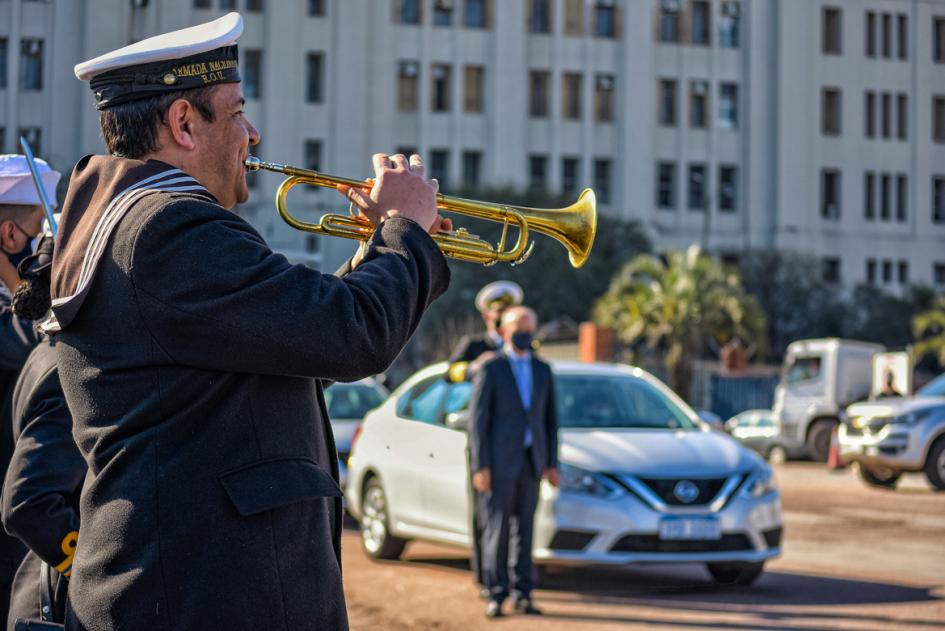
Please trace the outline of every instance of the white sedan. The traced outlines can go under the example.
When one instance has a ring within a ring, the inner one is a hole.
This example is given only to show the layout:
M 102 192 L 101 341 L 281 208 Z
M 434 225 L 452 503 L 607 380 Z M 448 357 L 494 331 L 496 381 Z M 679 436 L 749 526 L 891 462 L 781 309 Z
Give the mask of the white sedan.
M 625 564 L 637 562 L 705 562 L 715 581 L 750 585 L 761 573 L 765 561 L 780 554 L 782 523 L 780 496 L 770 467 L 756 455 L 723 433 L 711 431 L 681 399 L 654 377 L 636 367 L 600 364 L 554 363 L 560 429 L 559 448 L 561 486 L 557 489 L 543 482 L 536 516 L 533 554 L 538 563 L 571 564 Z M 361 523 L 363 550 L 373 558 L 398 558 L 408 540 L 417 539 L 468 547 L 471 541 L 466 422 L 471 383 L 450 384 L 444 378 L 447 364 L 436 364 L 412 376 L 383 405 L 367 415 L 355 438 L 350 458 L 346 493 L 348 509 Z

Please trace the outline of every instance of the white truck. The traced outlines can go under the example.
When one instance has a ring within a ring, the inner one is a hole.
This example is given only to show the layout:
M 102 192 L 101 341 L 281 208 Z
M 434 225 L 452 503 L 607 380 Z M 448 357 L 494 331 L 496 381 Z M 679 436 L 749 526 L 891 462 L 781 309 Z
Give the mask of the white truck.
M 839 425 L 841 413 L 851 403 L 865 399 L 870 395 L 873 355 L 885 350 L 883 346 L 877 344 L 834 338 L 795 341 L 786 349 L 780 384 L 776 387 L 773 414 L 789 453 L 793 457 L 806 455 L 817 461 L 827 461 L 832 431 Z

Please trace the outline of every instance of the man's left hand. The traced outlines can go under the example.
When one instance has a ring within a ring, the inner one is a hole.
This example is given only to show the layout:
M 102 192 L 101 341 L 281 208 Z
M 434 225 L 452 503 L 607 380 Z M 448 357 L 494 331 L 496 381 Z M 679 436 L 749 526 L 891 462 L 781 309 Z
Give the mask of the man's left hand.
M 559 487 L 560 479 L 559 474 L 557 468 L 548 468 L 544 470 L 543 477 L 548 483 L 555 487 Z

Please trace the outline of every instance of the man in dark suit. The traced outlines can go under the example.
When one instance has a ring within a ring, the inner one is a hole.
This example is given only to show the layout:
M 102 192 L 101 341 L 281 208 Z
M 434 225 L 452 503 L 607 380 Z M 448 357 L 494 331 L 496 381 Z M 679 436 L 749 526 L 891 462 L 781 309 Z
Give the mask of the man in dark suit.
M 505 341 L 502 352 L 486 363 L 474 378 L 471 405 L 470 453 L 474 487 L 480 494 L 478 505 L 478 521 L 483 525 L 481 561 L 485 580 L 491 594 L 485 615 L 491 618 L 500 616 L 502 603 L 512 592 L 516 611 L 531 614 L 541 613 L 531 600 L 534 576 L 531 554 L 533 521 L 541 478 L 557 487 L 557 416 L 552 373 L 549 365 L 532 355 L 532 339 L 538 322 L 534 312 L 526 307 L 514 307 L 505 312 L 500 329 Z

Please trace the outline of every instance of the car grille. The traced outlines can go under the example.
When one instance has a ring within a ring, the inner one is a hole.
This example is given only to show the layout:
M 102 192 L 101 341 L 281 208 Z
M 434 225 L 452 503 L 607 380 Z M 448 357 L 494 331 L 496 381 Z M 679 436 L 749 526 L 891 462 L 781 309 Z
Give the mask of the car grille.
M 708 504 L 716 497 L 725 483 L 727 478 L 697 479 L 682 478 L 672 479 L 653 479 L 641 478 L 640 480 L 659 496 L 662 501 L 671 506 L 695 506 Z M 691 481 L 700 491 L 693 501 L 685 503 L 675 496 L 674 491 L 677 484 L 684 479 Z
M 566 551 L 576 551 L 584 549 L 587 546 L 597 533 L 593 532 L 570 530 L 559 530 L 555 532 L 549 547 L 552 549 Z
M 745 534 L 724 534 L 719 540 L 661 540 L 658 535 L 638 535 L 627 535 L 618 540 L 611 548 L 611 552 L 656 553 L 696 553 L 744 551 L 753 549 L 750 541 Z

